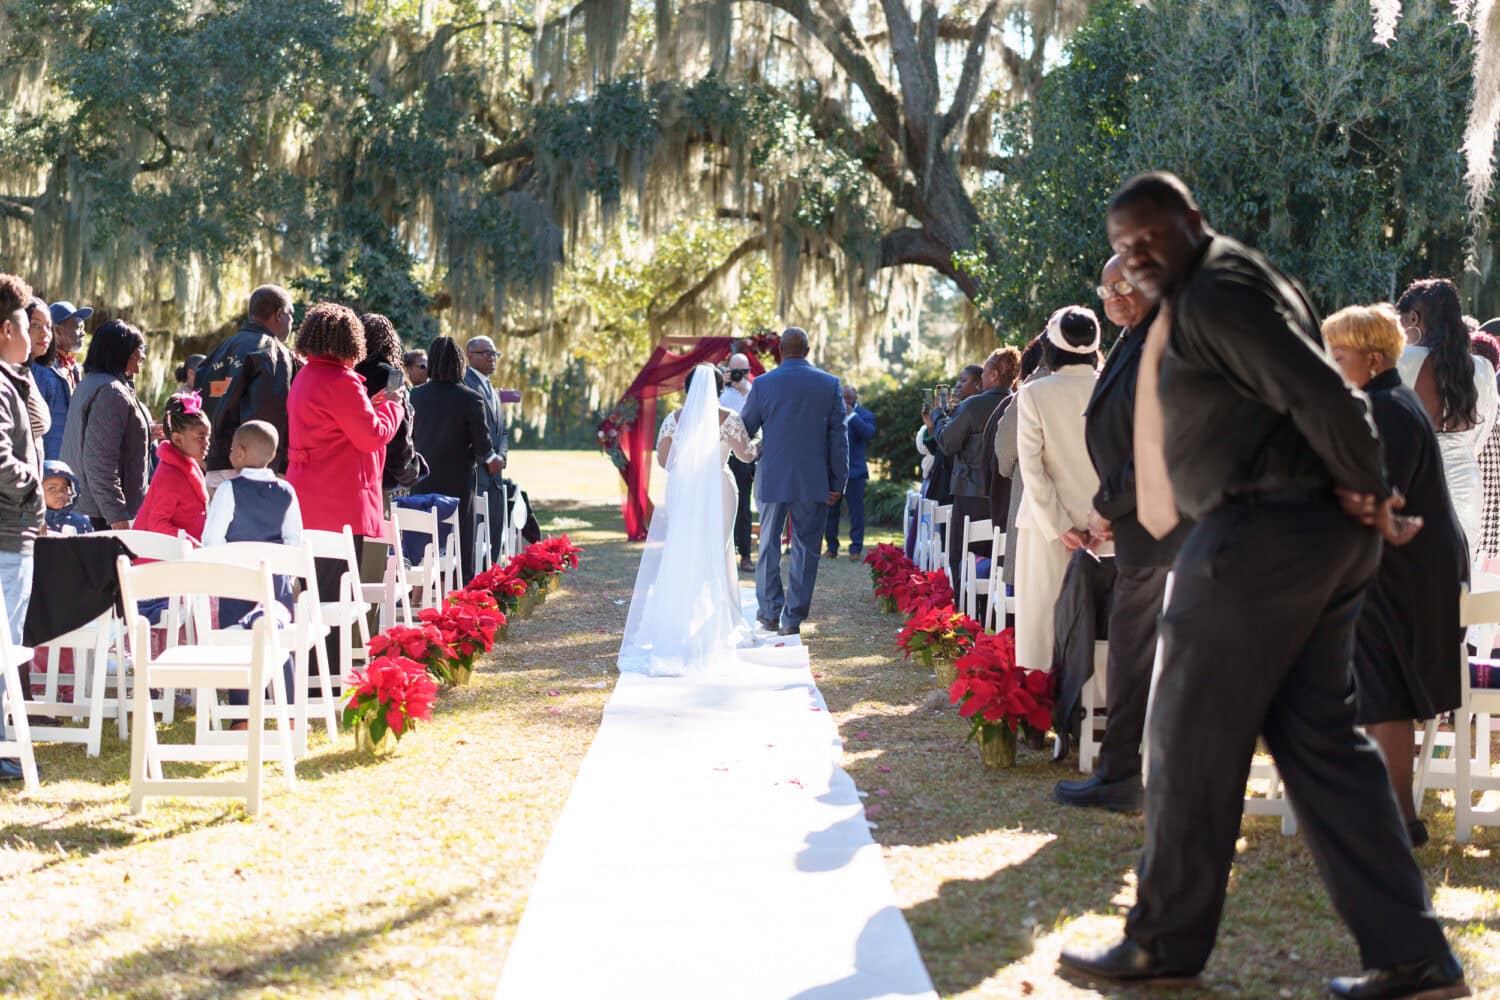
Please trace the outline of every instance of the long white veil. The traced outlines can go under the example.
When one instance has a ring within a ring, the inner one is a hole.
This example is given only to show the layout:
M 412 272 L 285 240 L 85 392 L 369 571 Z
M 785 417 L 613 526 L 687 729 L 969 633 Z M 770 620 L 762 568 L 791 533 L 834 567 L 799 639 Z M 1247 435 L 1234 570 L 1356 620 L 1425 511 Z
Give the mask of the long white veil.
M 719 409 L 714 368 L 705 364 L 696 366 L 684 407 L 680 410 L 666 465 L 668 474 L 665 503 L 655 510 L 644 547 L 618 661 L 620 671 L 671 676 L 734 664 L 736 647 L 749 636 L 727 554 L 730 526 L 726 519 L 726 473 L 721 451 Z

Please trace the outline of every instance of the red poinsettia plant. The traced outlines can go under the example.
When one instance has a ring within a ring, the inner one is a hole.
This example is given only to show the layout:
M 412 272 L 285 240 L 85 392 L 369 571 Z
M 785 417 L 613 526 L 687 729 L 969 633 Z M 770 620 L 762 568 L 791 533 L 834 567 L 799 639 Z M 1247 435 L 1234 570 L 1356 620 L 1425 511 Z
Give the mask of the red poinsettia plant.
M 912 615 L 897 637 L 897 645 L 909 660 L 914 653 L 919 655 L 926 667 L 931 670 L 935 658 L 940 656 L 954 661 L 970 648 L 983 631 L 981 624 L 965 614 L 956 611 L 951 603 L 942 607 L 925 608 Z
M 493 649 L 498 629 L 505 624 L 505 617 L 492 597 L 482 591 L 451 591 L 441 609 L 427 608 L 418 613 L 423 624 L 436 627 L 440 631 L 447 650 L 447 656 L 436 676 L 444 682 L 453 683 L 466 678 L 478 656 Z
M 421 664 L 428 672 L 439 679 L 446 678 L 446 663 L 450 655 L 448 645 L 441 630 L 436 626 L 425 622 L 415 626 L 394 626 L 370 638 L 368 652 L 371 661 L 384 657 L 403 657 Z
M 508 615 L 514 613 L 519 603 L 520 597 L 525 594 L 528 588 L 527 581 L 521 577 L 519 567 L 513 560 L 505 565 L 496 564 L 475 576 L 465 589 L 490 595 L 502 611 Z
M 349 729 L 361 724 L 367 725 L 372 743 L 379 744 L 389 732 L 398 740 L 418 722 L 430 719 L 438 685 L 428 676 L 423 664 L 405 656 L 386 655 L 372 658 L 365 670 L 353 672 L 342 717 L 342 725 Z
M 865 557 L 863 562 L 870 567 L 872 582 L 877 585 L 885 578 L 903 578 L 918 571 L 918 567 L 906 555 L 901 546 L 888 543 L 879 543 Z
M 953 605 L 955 597 L 946 569 L 927 572 L 916 572 L 908 575 L 905 580 L 894 588 L 893 594 L 898 610 L 909 617 L 921 611 Z
M 579 563 L 579 556 L 584 552 L 582 548 L 572 543 L 567 534 L 562 534 L 547 538 L 535 544 L 549 553 L 556 558 L 559 572 L 576 569 Z
M 959 706 L 959 715 L 970 720 L 971 736 L 987 742 L 996 737 L 1002 727 L 1013 734 L 1021 724 L 1042 733 L 1050 729 L 1054 695 L 1050 673 L 1023 669 L 1016 664 L 1014 630 L 1008 628 L 995 635 L 980 635 L 968 652 L 956 661 L 958 677 L 949 690 L 950 702 Z

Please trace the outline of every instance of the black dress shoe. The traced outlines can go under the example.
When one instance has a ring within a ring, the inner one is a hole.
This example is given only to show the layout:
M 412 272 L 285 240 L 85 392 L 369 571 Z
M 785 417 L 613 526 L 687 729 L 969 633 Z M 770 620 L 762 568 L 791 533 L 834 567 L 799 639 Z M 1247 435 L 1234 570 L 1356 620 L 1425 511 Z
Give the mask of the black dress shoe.
M 1067 732 L 1055 734 L 1052 756 L 1053 763 L 1063 763 L 1071 752 L 1071 736 Z
M 774 619 L 769 619 L 761 616 L 757 616 L 756 623 L 769 632 L 778 629 L 778 622 Z
M 1160 985 L 1186 985 L 1196 980 L 1198 970 L 1173 969 L 1162 962 L 1146 949 L 1127 937 L 1107 949 L 1083 952 L 1065 948 L 1060 954 L 1059 963 L 1063 968 L 1080 974 L 1118 982 L 1149 983 Z
M 1450 953 L 1438 958 L 1370 971 L 1359 977 L 1339 977 L 1329 983 L 1329 995 L 1347 1000 L 1448 1000 L 1472 995 L 1465 983 L 1462 967 L 1456 958 Z
M 1070 806 L 1103 808 L 1120 812 L 1138 812 L 1142 806 L 1143 790 L 1138 776 L 1121 780 L 1107 781 L 1096 775 L 1084 780 L 1058 782 L 1054 788 L 1054 797 L 1059 803 Z
M 777 634 L 781 636 L 796 635 L 800 635 L 800 627 L 797 625 L 789 625 L 787 626 L 782 626 L 777 629 Z

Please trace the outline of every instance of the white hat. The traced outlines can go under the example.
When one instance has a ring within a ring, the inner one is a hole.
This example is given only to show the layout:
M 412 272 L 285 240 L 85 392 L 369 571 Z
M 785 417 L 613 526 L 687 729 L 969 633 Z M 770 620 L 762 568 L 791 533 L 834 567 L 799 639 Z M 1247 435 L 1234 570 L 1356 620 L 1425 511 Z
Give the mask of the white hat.
M 1091 309 L 1079 306 L 1065 306 L 1053 312 L 1049 318 L 1046 328 L 1046 337 L 1056 348 L 1067 352 L 1088 354 L 1099 350 L 1101 342 L 1100 326 L 1097 317 Z M 1068 342 L 1061 329 L 1062 320 L 1071 314 L 1086 319 L 1093 329 L 1092 341 L 1084 345 L 1075 345 Z

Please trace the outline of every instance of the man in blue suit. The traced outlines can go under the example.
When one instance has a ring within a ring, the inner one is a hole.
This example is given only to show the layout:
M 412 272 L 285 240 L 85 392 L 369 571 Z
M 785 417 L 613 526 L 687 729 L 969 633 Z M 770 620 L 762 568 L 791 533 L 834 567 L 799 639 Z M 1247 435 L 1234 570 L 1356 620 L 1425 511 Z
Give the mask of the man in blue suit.
M 499 398 L 489 379 L 496 367 L 497 352 L 493 341 L 487 336 L 475 336 L 468 341 L 466 347 L 467 368 L 463 383 L 478 393 L 484 404 L 485 421 L 492 452 L 478 462 L 477 491 L 486 494 L 490 523 L 490 546 L 492 559 L 498 559 L 502 542 L 500 527 L 505 509 L 506 499 L 504 472 L 508 457 L 508 434 Z
M 807 362 L 809 347 L 806 332 L 792 326 L 781 334 L 781 365 L 755 380 L 741 415 L 749 434 L 765 431 L 756 485 L 761 527 L 757 573 L 758 622 L 782 635 L 797 634 L 808 615 L 818 567 L 818 553 L 829 509 L 837 505 L 846 487 L 849 470 L 849 440 L 845 425 L 845 407 L 838 379 Z M 792 544 L 789 577 L 784 591 L 780 574 L 781 536 L 789 517 L 791 522 Z
M 861 555 L 865 524 L 864 496 L 869 473 L 866 458 L 867 445 L 875 430 L 875 415 L 859 404 L 855 387 L 845 384 L 843 394 L 849 443 L 849 470 L 847 487 L 842 503 L 831 506 L 828 517 L 825 538 L 828 556 L 837 558 L 839 547 L 839 529 L 841 506 L 847 506 L 849 511 L 849 558 L 857 561 Z

